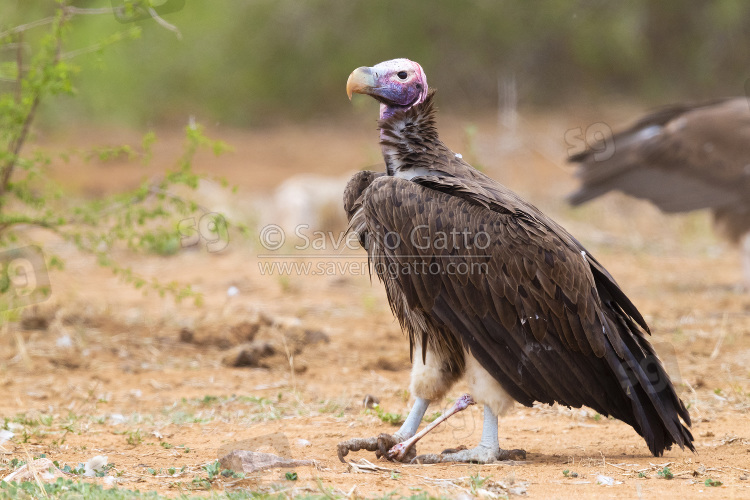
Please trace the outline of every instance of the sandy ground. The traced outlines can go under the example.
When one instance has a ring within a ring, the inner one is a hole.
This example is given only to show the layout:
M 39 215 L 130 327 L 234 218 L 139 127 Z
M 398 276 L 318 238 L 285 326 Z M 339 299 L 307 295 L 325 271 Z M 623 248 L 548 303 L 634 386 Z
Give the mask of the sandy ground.
M 706 213 L 666 218 L 647 204 L 614 195 L 577 211 L 565 207 L 561 199 L 576 184 L 562 161 L 566 155 L 565 130 L 579 125 L 567 117 L 527 117 L 513 137 L 489 119 L 475 125 L 478 133 L 472 141 L 461 118 L 445 118 L 445 141 L 560 220 L 612 272 L 652 326 L 654 340 L 692 414 L 697 453 L 673 450 L 655 459 L 631 427 L 584 409 L 518 406 L 500 422 L 501 447 L 527 449 L 526 463 L 482 465 L 408 465 L 379 461 L 369 451 L 350 454 L 349 459 L 370 461 L 385 470 L 358 474 L 335 457 L 338 441 L 396 431 L 385 413 L 405 415 L 410 407 L 408 343 L 390 313 L 381 285 L 367 277 L 362 252 L 345 251 L 324 259 L 318 251 L 298 252 L 282 259 L 254 242 L 235 239 L 218 255 L 194 248 L 172 257 L 121 257 L 148 276 L 191 283 L 205 298 L 203 307 L 140 294 L 52 238 L 44 246 L 68 259 L 67 271 L 51 274 L 53 297 L 24 313 L 24 321 L 5 325 L 0 340 L 0 412 L 14 437 L 0 446 L 0 478 L 18 466 L 11 461 L 42 455 L 73 467 L 99 454 L 115 465 L 108 473 L 120 487 L 169 495 L 238 489 L 355 497 L 410 496 L 426 492 L 451 498 L 464 495 L 494 498 L 524 493 L 533 498 L 750 498 L 750 371 L 750 296 L 739 292 L 739 252 L 713 236 Z M 240 185 L 240 198 L 266 192 L 291 175 L 308 171 L 336 175 L 377 162 L 374 124 L 364 119 L 338 129 L 299 126 L 260 132 L 217 131 L 236 151 L 221 159 L 199 158 L 199 168 Z M 296 467 L 297 481 L 287 480 L 283 468 L 250 474 L 245 478 L 210 478 L 204 467 L 235 446 L 315 460 L 315 466 Z M 155 173 L 158 168 L 87 164 L 54 172 L 85 197 L 114 191 Z M 418 444 L 420 454 L 479 442 L 481 410 L 472 407 Z M 224 361 L 250 338 L 274 351 L 248 367 L 230 367 Z M 323 262 L 335 265 L 317 272 L 263 275 L 263 266 L 271 262 Z M 154 163 L 162 166 L 179 148 L 178 132 L 165 132 Z M 461 382 L 427 414 L 445 410 L 465 389 Z M 362 407 L 367 394 L 379 397 L 381 414 Z M 597 485 L 598 474 L 614 478 L 615 486 Z M 657 473 L 667 467 L 674 477 L 668 480 Z M 98 139 L 119 136 L 102 132 Z

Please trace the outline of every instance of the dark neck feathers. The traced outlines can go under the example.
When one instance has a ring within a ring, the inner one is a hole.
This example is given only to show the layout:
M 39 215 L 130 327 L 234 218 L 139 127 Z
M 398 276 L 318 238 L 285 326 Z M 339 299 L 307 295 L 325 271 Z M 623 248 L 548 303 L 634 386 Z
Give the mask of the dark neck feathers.
M 408 109 L 395 112 L 393 115 L 379 121 L 381 147 L 389 175 L 395 175 L 408 169 L 417 168 L 421 162 L 419 157 L 432 150 L 444 148 L 439 140 L 435 117 L 436 111 L 434 104 L 435 90 L 430 90 L 424 101 Z

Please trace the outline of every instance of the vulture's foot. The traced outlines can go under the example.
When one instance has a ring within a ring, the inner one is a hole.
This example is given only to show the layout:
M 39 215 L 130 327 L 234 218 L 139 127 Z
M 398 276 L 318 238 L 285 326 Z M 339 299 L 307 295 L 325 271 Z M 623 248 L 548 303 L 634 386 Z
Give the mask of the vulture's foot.
M 526 451 L 521 449 L 505 450 L 497 448 L 493 449 L 481 445 L 471 449 L 465 449 L 459 450 L 453 449 L 445 450 L 440 454 L 426 454 L 415 457 L 411 462 L 417 464 L 430 464 L 446 462 L 474 463 L 485 464 L 508 460 L 526 460 Z
M 389 459 L 388 451 L 403 440 L 399 438 L 398 434 L 394 435 L 383 433 L 375 437 L 365 438 L 355 438 L 340 442 L 337 446 L 338 457 L 342 463 L 346 463 L 345 456 L 351 451 L 358 451 L 363 450 L 375 452 L 377 458 L 384 458 Z M 416 455 L 416 450 L 413 446 L 399 461 L 409 463 Z

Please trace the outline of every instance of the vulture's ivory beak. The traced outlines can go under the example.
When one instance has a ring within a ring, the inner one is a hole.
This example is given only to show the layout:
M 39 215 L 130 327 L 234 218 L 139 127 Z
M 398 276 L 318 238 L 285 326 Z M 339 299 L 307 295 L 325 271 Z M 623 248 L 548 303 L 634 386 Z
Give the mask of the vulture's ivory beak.
M 370 90 L 377 86 L 371 68 L 362 66 L 356 69 L 351 73 L 348 79 L 346 88 L 348 97 L 351 101 L 353 93 L 368 94 Z

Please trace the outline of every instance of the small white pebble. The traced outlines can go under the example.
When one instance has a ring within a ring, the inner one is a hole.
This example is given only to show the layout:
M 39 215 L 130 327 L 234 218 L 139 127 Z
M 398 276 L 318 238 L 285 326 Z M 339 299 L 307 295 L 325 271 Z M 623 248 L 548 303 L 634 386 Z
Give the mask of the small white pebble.
M 598 475 L 597 474 L 596 479 L 597 484 L 599 484 L 607 486 L 612 486 L 616 484 L 619 484 L 619 482 L 616 482 L 614 478 L 612 477 L 602 475 Z
M 227 291 L 227 296 L 229 297 L 233 297 L 239 294 L 239 289 L 235 286 L 230 286 Z
M 109 418 L 112 425 L 116 425 L 121 424 L 126 422 L 126 418 L 121 414 L 111 414 Z
M 301 439 L 297 439 L 296 444 L 300 447 L 310 447 L 311 445 L 310 441 L 300 438 Z
M 72 347 L 72 341 L 69 335 L 65 334 L 57 338 L 56 343 L 57 347 L 62 348 L 67 348 Z
M 14 437 L 14 433 L 8 430 L 0 430 L 0 445 L 4 444 L 4 443 Z
M 455 157 L 458 159 L 462 159 L 462 154 L 458 153 L 455 153 Z

